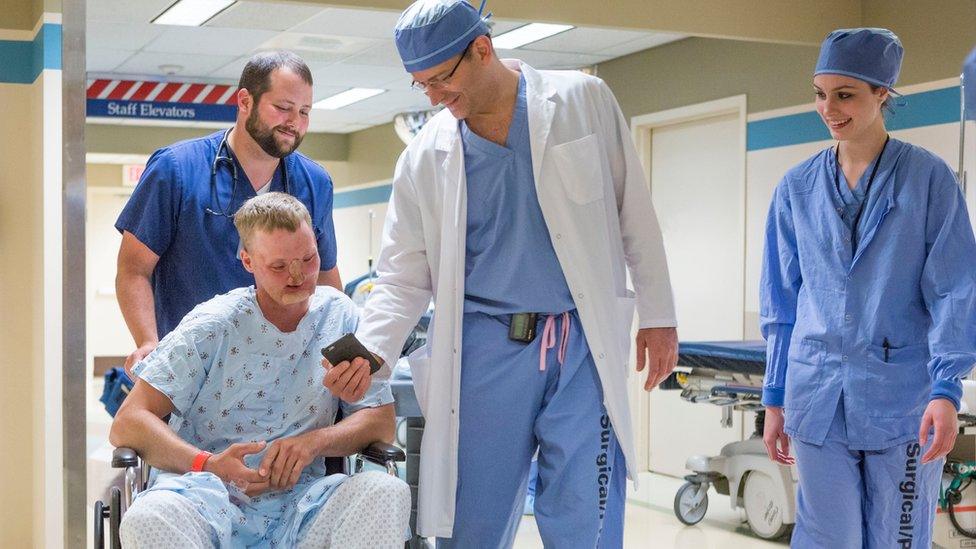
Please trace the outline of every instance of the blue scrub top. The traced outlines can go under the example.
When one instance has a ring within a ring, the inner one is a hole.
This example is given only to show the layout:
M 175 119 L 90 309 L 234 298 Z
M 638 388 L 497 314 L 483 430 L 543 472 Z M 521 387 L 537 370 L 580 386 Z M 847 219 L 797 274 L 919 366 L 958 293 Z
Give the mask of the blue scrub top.
M 467 208 L 464 311 L 497 315 L 524 312 L 557 313 L 574 309 L 575 305 L 553 246 L 537 197 L 532 163 L 524 76 L 520 78 L 516 103 L 505 147 L 476 135 L 462 120 L 461 125 L 467 186 Z
M 115 224 L 116 230 L 129 232 L 160 257 L 152 276 L 158 334 L 160 339 L 173 330 L 193 307 L 231 289 L 253 285 L 254 277 L 244 269 L 238 256 L 239 236 L 231 218 L 205 211 L 209 209 L 231 215 L 247 200 L 255 196 L 255 192 L 242 167 L 237 163 L 238 181 L 232 197 L 233 178 L 228 162 L 219 162 L 216 176 L 217 200 L 213 201 L 211 193 L 211 168 L 225 129 L 208 136 L 181 142 L 158 150 L 150 158 L 138 185 Z M 311 215 L 323 272 L 336 266 L 336 246 L 332 216 L 333 186 L 330 176 L 323 168 L 296 151 L 283 159 L 287 173 L 287 190 L 307 207 Z M 282 192 L 285 188 L 280 167 L 275 173 L 270 190 Z
M 864 202 L 867 183 L 870 178 L 875 166 L 879 160 L 880 156 L 869 165 L 856 183 L 852 190 L 842 170 L 836 170 L 837 177 L 835 189 L 839 186 L 839 192 L 842 205 L 837 209 L 842 219 L 849 229 L 853 230 L 853 224 L 858 210 Z M 831 149 L 828 153 L 832 160 L 837 166 L 836 149 Z
M 836 158 L 829 148 L 790 170 L 775 190 L 767 223 L 760 295 L 761 330 L 767 341 L 767 367 L 762 400 L 765 405 L 784 407 L 787 434 L 806 443 L 822 444 L 842 397 L 849 448 L 863 450 L 881 450 L 917 438 L 921 417 L 930 399 L 946 398 L 958 407 L 962 392 L 960 379 L 969 373 L 976 359 L 976 244 L 963 196 L 952 171 L 941 159 L 921 148 L 891 138 L 865 202 L 855 250 L 852 245 L 851 229 L 837 210 L 845 207 L 835 188 Z

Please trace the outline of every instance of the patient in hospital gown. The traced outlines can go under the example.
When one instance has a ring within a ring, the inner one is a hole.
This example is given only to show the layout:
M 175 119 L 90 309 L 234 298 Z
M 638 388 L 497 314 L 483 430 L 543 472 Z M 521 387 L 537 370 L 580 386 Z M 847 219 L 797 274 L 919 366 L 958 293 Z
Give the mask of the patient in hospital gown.
M 340 401 L 324 388 L 320 349 L 356 327 L 357 315 L 353 302 L 332 288 L 318 287 L 312 296 L 309 309 L 294 332 L 282 333 L 262 315 L 252 287 L 238 289 L 197 306 L 160 344 L 158 348 L 134 369 L 135 374 L 167 396 L 175 408 L 169 423 L 179 437 L 200 449 L 216 454 L 232 444 L 259 441 L 274 441 L 331 425 L 340 405 L 345 416 L 361 408 L 385 405 L 393 401 L 388 379 L 373 379 L 364 399 L 352 405 Z M 210 540 L 221 547 L 265 546 L 293 547 L 306 536 L 317 514 L 340 484 L 351 478 L 344 475 L 326 476 L 324 458 L 318 457 L 301 474 L 299 481 L 291 491 L 266 492 L 251 499 L 235 484 L 226 484 L 212 473 L 173 474 L 154 470 L 151 487 L 136 498 L 135 503 L 162 490 L 186 497 L 213 532 Z M 247 466 L 257 468 L 265 451 L 245 457 Z

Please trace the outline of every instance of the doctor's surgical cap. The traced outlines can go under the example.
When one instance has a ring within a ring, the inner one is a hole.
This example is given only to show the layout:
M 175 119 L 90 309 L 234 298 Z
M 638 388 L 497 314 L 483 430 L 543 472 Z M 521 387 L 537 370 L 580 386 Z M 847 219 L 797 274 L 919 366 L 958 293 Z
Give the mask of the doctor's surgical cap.
M 898 37 L 889 30 L 880 28 L 837 29 L 828 35 L 822 44 L 814 75 L 827 74 L 837 74 L 856 78 L 872 85 L 892 89 L 897 81 L 902 62 L 904 50 Z
M 478 10 L 464 0 L 418 0 L 407 8 L 401 15 L 394 29 L 395 42 L 402 62 L 407 72 L 417 72 L 433 67 L 463 52 L 476 37 L 489 32 L 487 20 L 490 15 L 483 16 L 484 0 Z

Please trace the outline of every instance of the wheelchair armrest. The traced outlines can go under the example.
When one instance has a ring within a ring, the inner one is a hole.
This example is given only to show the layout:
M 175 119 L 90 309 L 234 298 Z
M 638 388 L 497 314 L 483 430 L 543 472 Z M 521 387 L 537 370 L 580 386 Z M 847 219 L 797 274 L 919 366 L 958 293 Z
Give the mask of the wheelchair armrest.
M 389 462 L 404 462 L 406 457 L 403 450 L 391 444 L 380 442 L 375 442 L 370 444 L 367 448 L 360 452 L 360 456 L 367 461 L 380 465 L 384 465 Z
M 139 457 L 135 450 L 125 447 L 119 447 L 114 450 L 111 464 L 113 468 L 137 467 L 139 463 Z

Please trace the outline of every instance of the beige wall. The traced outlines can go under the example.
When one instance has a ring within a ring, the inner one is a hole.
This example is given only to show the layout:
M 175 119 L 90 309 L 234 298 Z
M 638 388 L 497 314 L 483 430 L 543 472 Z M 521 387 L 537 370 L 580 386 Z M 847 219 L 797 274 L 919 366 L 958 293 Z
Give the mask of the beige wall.
M 976 44 L 976 1 L 970 0 L 862 0 L 864 25 L 889 28 L 899 36 L 905 48 L 905 58 L 900 80 L 901 85 L 918 83 L 959 76 L 963 59 Z
M 40 471 L 34 468 L 43 460 L 35 453 L 43 434 L 43 416 L 33 398 L 36 379 L 43 368 L 41 357 L 36 351 L 43 333 L 43 315 L 41 287 L 36 281 L 43 278 L 41 214 L 40 135 L 36 125 L 38 100 L 36 86 L 0 84 L 0 105 L 18 105 L 17 109 L 8 109 L 0 136 L 0 258 L 0 326 L 0 439 L 5 449 L 0 452 L 0 485 L 6 501 L 0 513 L 0 547 L 28 547 L 32 545 L 36 497 L 31 497 L 40 486 Z
M 598 66 L 598 75 L 610 85 L 627 117 L 654 112 L 746 93 L 749 113 L 812 102 L 811 80 L 819 49 L 815 46 L 799 46 L 703 38 L 690 38 L 603 63 Z M 902 39 L 906 52 L 899 84 L 908 85 L 958 76 L 966 53 L 976 44 L 976 3 L 971 0 L 864 0 L 862 25 L 891 28 Z
M 337 188 L 349 186 L 388 180 L 392 179 L 396 161 L 405 146 L 395 132 L 392 123 L 356 132 L 350 135 L 349 154 L 346 162 L 335 165 L 336 171 L 333 176 Z
M 137 126 L 88 123 L 86 127 L 86 153 L 128 154 L 148 156 L 160 148 L 184 140 L 205 136 L 218 130 L 214 128 L 191 128 L 160 126 Z M 348 155 L 350 137 L 344 134 L 318 133 L 307 133 L 301 145 L 301 152 L 313 159 L 321 161 L 344 161 Z

